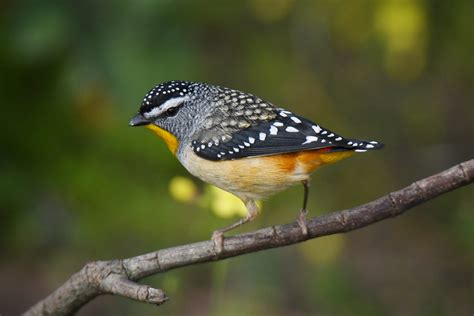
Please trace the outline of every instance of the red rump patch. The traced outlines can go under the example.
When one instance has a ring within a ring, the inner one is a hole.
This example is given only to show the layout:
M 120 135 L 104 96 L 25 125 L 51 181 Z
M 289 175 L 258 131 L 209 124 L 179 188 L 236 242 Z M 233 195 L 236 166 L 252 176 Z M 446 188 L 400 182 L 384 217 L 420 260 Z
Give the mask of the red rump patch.
M 332 151 L 333 147 L 326 147 L 324 148 L 323 148 L 317 150 L 322 153 L 326 153 Z

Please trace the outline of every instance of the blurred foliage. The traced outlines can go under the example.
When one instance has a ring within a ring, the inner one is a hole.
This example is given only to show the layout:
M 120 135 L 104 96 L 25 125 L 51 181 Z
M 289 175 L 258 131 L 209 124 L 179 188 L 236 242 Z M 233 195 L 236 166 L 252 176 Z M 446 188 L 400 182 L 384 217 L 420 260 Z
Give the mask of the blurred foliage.
M 171 179 L 169 185 L 169 191 L 171 196 L 176 200 L 182 202 L 192 202 L 196 198 L 197 190 L 196 186 L 190 178 L 180 176 L 176 176 Z
M 220 217 L 225 218 L 232 218 L 233 216 L 237 216 L 244 217 L 247 213 L 246 207 L 239 198 L 225 191 L 214 186 L 209 185 L 207 191 L 208 199 L 210 202 L 210 207 L 214 214 Z
M 242 205 L 219 191 L 190 178 L 161 141 L 144 129 L 131 129 L 126 126 L 147 90 L 160 82 L 173 79 L 205 81 L 250 92 L 310 118 L 347 136 L 375 138 L 388 144 L 383 151 L 358 156 L 317 172 L 313 178 L 309 213 L 313 215 L 357 205 L 474 156 L 474 118 L 474 1 L 463 0 L 449 2 L 438 0 L 331 0 L 161 1 L 141 0 L 133 1 L 4 1 L 0 3 L 0 95 L 2 107 L 0 171 L 0 280 L 0 313 L 16 314 L 51 291 L 88 260 L 129 257 L 160 248 L 209 238 L 213 230 L 229 224 L 242 215 Z M 145 280 L 167 291 L 174 299 L 159 309 L 163 315 L 260 315 L 464 315 L 472 313 L 474 288 L 474 224 L 472 188 L 464 188 L 424 205 L 403 217 L 343 236 L 331 236 L 297 246 L 174 271 Z M 267 200 L 258 219 L 240 231 L 293 220 L 301 206 L 302 188 L 291 189 Z M 83 310 L 80 315 L 150 315 L 156 308 L 111 296 L 98 299 Z

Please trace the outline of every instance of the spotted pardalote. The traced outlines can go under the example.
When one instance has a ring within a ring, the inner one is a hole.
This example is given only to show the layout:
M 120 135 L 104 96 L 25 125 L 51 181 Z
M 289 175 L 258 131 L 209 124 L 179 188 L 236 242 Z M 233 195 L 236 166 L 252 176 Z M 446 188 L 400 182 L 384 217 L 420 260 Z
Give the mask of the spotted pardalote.
M 204 83 L 184 81 L 169 81 L 156 86 L 145 95 L 138 112 L 130 122 L 131 126 L 147 126 L 165 141 L 171 151 L 190 173 L 203 180 L 234 194 L 244 202 L 248 210 L 246 217 L 229 226 L 214 232 L 212 236 L 218 250 L 222 250 L 223 240 L 223 233 L 254 219 L 258 211 L 256 201 L 271 195 L 297 183 L 303 183 L 305 190 L 303 206 L 297 219 L 303 234 L 307 233 L 305 220 L 310 174 L 320 166 L 336 162 L 357 152 L 364 152 L 384 147 L 380 142 L 346 138 L 320 125 L 251 94 L 232 89 Z

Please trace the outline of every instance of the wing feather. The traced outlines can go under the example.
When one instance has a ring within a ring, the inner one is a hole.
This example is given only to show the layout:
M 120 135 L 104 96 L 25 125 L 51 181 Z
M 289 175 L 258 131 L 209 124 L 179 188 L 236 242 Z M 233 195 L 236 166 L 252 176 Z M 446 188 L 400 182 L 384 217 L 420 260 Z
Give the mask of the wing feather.
M 345 138 L 302 117 L 295 115 L 288 111 L 280 109 L 277 117 L 268 121 L 262 121 L 250 127 L 232 133 L 230 139 L 223 141 L 214 141 L 202 142 L 196 139 L 192 143 L 192 147 L 196 154 L 205 159 L 216 161 L 221 160 L 230 160 L 248 157 L 263 156 L 325 148 L 329 148 L 335 151 L 340 150 L 366 151 L 380 148 L 384 145 L 375 141 L 366 141 L 350 139 Z

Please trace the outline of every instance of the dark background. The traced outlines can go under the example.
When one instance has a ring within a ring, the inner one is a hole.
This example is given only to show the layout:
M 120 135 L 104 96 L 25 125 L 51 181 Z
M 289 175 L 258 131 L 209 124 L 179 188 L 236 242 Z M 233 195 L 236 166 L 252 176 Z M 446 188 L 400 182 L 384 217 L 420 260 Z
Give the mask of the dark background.
M 164 143 L 144 129 L 130 129 L 127 125 L 145 94 L 154 84 L 173 79 L 204 81 L 251 92 L 275 104 L 290 109 L 346 136 L 383 140 L 387 147 L 382 151 L 362 154 L 315 173 L 309 203 L 311 216 L 364 203 L 473 156 L 474 116 L 474 1 L 383 0 L 335 1 L 256 0 L 240 1 L 137 1 L 4 1 L 0 3 L 0 98 L 1 102 L 0 209 L 0 314 L 17 314 L 52 291 L 88 261 L 129 257 L 161 248 L 210 238 L 211 232 L 236 220 L 241 212 L 240 204 L 189 175 L 168 151 Z M 403 216 L 344 235 L 331 236 L 294 246 L 168 272 L 142 281 L 167 291 L 172 300 L 158 308 L 117 297 L 100 297 L 83 309 L 78 315 L 345 315 L 471 315 L 474 310 L 474 208 L 472 187 L 466 187 L 422 205 Z M 295 187 L 264 202 L 262 215 L 239 232 L 294 220 L 300 206 L 303 188 Z

